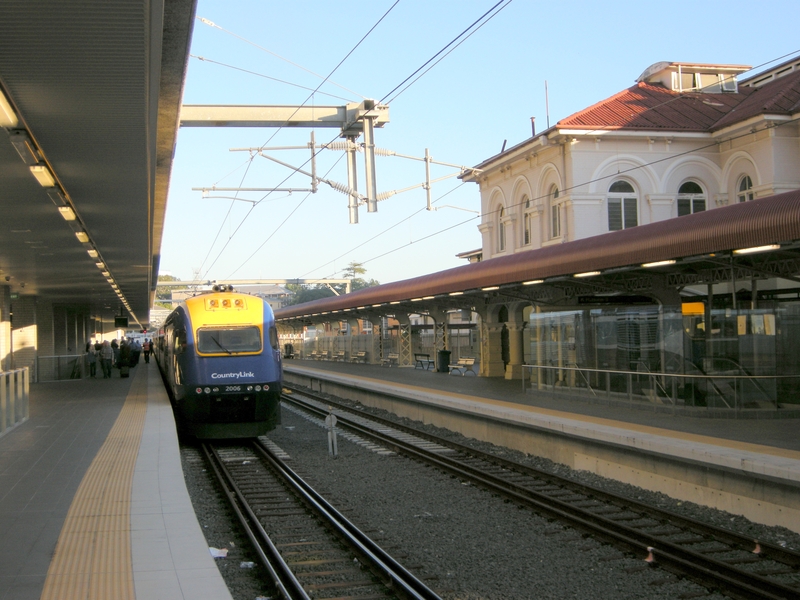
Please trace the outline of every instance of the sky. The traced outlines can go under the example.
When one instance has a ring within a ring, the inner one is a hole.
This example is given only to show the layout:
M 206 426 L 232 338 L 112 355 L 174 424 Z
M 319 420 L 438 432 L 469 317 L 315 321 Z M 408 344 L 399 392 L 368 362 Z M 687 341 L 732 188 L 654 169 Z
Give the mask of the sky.
M 308 170 L 310 128 L 184 128 L 179 131 L 169 190 L 160 271 L 183 280 L 338 278 L 351 262 L 362 263 L 366 277 L 386 284 L 466 264 L 455 254 L 481 248 L 478 185 L 457 180 L 458 166 L 470 167 L 531 137 L 531 116 L 538 130 L 629 87 L 648 66 L 662 60 L 759 66 L 800 53 L 800 38 L 796 34 L 800 7 L 798 0 L 630 2 L 499 0 L 382 0 L 353 4 L 327 1 L 199 0 L 184 92 L 183 104 L 264 105 L 340 105 L 369 98 L 389 103 L 390 123 L 375 131 L 376 147 L 421 160 L 427 149 L 434 160 L 456 166 L 431 165 L 432 197 L 434 210 L 428 212 L 426 191 L 419 186 L 379 202 L 375 214 L 359 207 L 359 224 L 348 223 L 348 196 L 321 183 L 317 193 L 192 191 L 203 187 L 308 189 L 310 178 L 287 167 L 240 149 L 265 147 L 264 153 L 296 168 Z M 425 162 L 396 156 L 377 157 L 378 193 L 409 189 L 425 181 Z M 318 174 L 341 185 L 347 182 L 345 158 L 341 151 L 322 150 L 316 158 Z M 317 144 L 339 141 L 336 129 L 313 129 Z M 480 27 L 447 46 L 489 11 Z M 363 154 L 358 155 L 359 190 L 363 191 Z M 302 150 L 276 149 L 302 145 Z

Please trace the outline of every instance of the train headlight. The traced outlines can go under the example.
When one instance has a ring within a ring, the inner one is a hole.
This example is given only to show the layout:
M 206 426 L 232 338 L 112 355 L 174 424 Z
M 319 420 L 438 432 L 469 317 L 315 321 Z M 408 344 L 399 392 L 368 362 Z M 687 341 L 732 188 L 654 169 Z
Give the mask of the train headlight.
M 219 392 L 219 388 L 218 387 L 214 387 L 213 389 L 212 387 L 212 391 L 216 393 L 217 392 Z
M 211 390 L 209 387 L 205 387 L 207 388 L 204 388 L 204 392 L 207 394 L 208 394 L 212 391 Z
M 261 387 L 260 385 L 256 385 L 255 387 L 255 391 L 259 392 L 260 390 L 261 392 Z
M 199 394 L 203 392 L 202 388 L 198 387 L 199 388 L 195 388 L 197 389 L 195 390 L 197 394 Z
M 248 385 L 246 389 L 248 390 L 246 391 L 253 391 L 253 389 L 254 389 L 252 385 Z M 257 390 L 259 389 L 261 388 L 257 388 Z

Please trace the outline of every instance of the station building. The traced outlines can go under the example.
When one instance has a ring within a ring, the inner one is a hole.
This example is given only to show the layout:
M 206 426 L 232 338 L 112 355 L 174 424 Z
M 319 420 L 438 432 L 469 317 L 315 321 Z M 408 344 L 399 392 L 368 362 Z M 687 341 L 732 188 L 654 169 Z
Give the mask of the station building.
M 413 364 L 413 355 L 425 345 L 421 336 L 414 340 L 413 319 L 420 314 L 434 322 L 427 345 L 431 350 L 447 349 L 452 316 L 472 311 L 478 316 L 476 345 L 467 349 L 477 356 L 480 376 L 531 379 L 542 388 L 582 388 L 631 395 L 631 386 L 641 395 L 694 405 L 776 407 L 782 402 L 795 402 L 791 377 L 799 372 L 797 340 L 800 333 L 800 270 L 796 242 L 800 237 L 800 120 L 800 59 L 793 60 L 739 81 L 747 66 L 660 62 L 646 69 L 632 87 L 581 111 L 466 171 L 460 178 L 479 185 L 482 209 L 482 249 L 464 254 L 471 264 L 435 274 L 280 310 L 276 315 L 286 327 L 337 320 L 369 319 L 374 325 L 390 315 L 400 323 L 395 341 L 375 327 L 374 362 L 385 356 L 387 339 L 404 364 Z M 648 374 L 674 374 L 682 377 L 656 380 Z

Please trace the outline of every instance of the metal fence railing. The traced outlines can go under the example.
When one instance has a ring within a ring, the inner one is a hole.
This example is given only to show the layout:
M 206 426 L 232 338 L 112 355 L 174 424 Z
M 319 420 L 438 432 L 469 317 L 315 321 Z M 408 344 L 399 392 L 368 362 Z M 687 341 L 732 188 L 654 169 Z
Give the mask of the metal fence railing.
M 76 379 L 83 379 L 86 373 L 85 358 L 84 354 L 74 355 L 42 356 L 36 358 L 36 382 L 46 382 Z
M 29 368 L 24 368 L 0 373 L 0 437 L 9 430 L 28 419 L 29 415 L 29 399 L 30 377 Z
M 580 367 L 574 364 L 561 365 L 523 365 L 522 383 L 523 391 L 533 389 L 555 394 L 611 399 L 676 407 L 689 407 L 732 410 L 755 409 L 777 411 L 785 405 L 800 407 L 800 376 L 779 376 L 743 374 L 739 371 L 715 373 L 667 373 L 600 369 Z

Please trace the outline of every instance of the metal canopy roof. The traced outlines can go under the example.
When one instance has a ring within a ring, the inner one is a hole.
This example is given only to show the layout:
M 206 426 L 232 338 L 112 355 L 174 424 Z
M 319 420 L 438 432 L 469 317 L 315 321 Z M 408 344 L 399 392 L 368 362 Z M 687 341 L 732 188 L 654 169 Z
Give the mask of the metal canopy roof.
M 642 298 L 670 297 L 679 302 L 677 294 L 683 287 L 734 280 L 749 286 L 751 279 L 783 278 L 800 283 L 800 190 L 724 207 L 556 245 L 512 254 L 420 277 L 359 290 L 353 293 L 286 307 L 275 311 L 276 320 L 297 325 L 402 312 L 417 313 L 438 309 L 481 307 L 492 301 L 525 301 L 556 306 L 578 305 L 582 300 L 630 303 Z
M 5 122 L 7 134 L 0 130 L 0 284 L 10 285 L 12 293 L 33 295 L 59 303 L 88 304 L 93 315 L 111 319 L 125 301 L 139 322 L 146 325 L 156 285 L 164 214 L 195 7 L 195 0 L 6 0 L 0 4 L 0 89 L 18 120 L 16 125 Z M 48 189 L 39 184 L 28 167 L 35 160 L 53 173 L 57 187 Z M 35 151 L 24 160 L 11 141 L 17 142 L 27 136 Z M 68 223 L 56 207 L 60 202 L 72 208 L 77 220 Z M 90 240 L 82 243 L 75 234 L 82 229 Z M 117 284 L 123 300 L 112 287 L 109 277 Z

